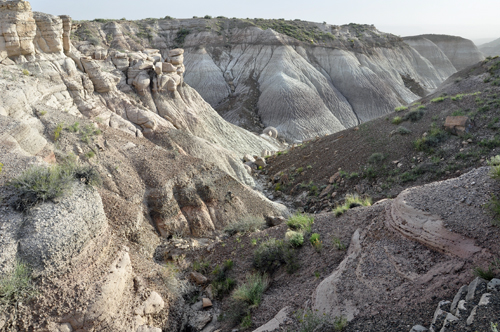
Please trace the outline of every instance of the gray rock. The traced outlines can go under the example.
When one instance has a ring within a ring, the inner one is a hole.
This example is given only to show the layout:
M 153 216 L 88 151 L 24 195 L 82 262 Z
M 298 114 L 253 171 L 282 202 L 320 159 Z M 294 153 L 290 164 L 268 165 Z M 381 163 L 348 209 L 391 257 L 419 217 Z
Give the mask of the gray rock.
M 24 218 L 24 225 L 19 242 L 18 255 L 36 271 L 48 270 L 59 271 L 66 265 L 91 241 L 99 237 L 108 225 L 99 193 L 91 187 L 76 182 L 70 194 L 64 197 L 57 203 L 47 202 L 32 209 Z
M 482 290 L 486 289 L 486 280 L 478 277 L 475 279 L 469 284 L 467 294 L 465 300 L 468 302 L 473 300 L 477 294 L 481 292 Z
M 421 332 L 428 331 L 428 329 L 420 325 L 415 325 L 415 327 L 414 325 L 410 331 L 411 332 Z
M 260 157 L 257 157 L 255 163 L 256 165 L 260 167 L 264 167 L 266 166 L 266 162 L 264 158 Z
M 465 285 L 461 287 L 455 296 L 451 305 L 450 312 L 453 314 L 455 314 L 459 301 L 463 300 L 465 297 L 467 293 L 468 287 L 469 286 Z
M 212 319 L 212 315 L 208 312 L 202 312 L 198 311 L 200 312 L 196 312 L 190 317 L 189 321 L 189 325 L 196 331 L 201 331 Z
M 490 291 L 495 291 L 495 290 L 500 292 L 500 279 L 493 278 L 487 285 L 487 290 Z

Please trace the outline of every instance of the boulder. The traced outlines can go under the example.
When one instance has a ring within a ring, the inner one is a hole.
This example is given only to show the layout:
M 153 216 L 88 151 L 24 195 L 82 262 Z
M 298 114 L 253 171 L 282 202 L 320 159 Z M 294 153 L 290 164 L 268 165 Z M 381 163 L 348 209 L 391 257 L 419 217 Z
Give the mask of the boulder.
M 184 49 L 180 48 L 176 48 L 176 49 L 169 50 L 168 52 L 168 56 L 171 57 L 182 55 L 184 54 Z
M 257 157 L 255 163 L 256 165 L 260 167 L 264 167 L 266 166 L 266 162 L 264 158 L 260 157 Z
M 208 281 L 208 279 L 200 273 L 196 272 L 191 272 L 189 278 L 194 282 L 199 285 L 203 285 L 207 283 Z
M 162 64 L 161 62 L 162 68 L 162 72 L 169 73 L 177 72 L 177 67 L 171 64 L 172 63 L 163 62 Z
M 263 134 L 267 135 L 273 138 L 277 138 L 278 136 L 278 132 L 276 128 L 272 127 L 268 127 L 263 130 Z
M 184 57 L 182 54 L 180 55 L 170 57 L 170 62 L 174 65 L 179 65 L 183 64 L 184 58 Z
M 469 117 L 465 116 L 450 116 L 446 118 L 444 126 L 446 131 L 447 131 L 454 135 L 463 136 L 467 133 L 469 133 L 472 128 L 472 123 Z

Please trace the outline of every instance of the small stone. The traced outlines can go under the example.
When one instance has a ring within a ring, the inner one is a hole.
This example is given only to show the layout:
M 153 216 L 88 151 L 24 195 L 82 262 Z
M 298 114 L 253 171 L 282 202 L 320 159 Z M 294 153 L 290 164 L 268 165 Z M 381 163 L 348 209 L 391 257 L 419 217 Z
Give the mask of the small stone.
M 190 275 L 190 279 L 194 282 L 199 285 L 203 285 L 203 284 L 207 283 L 208 279 L 200 273 L 196 272 L 191 272 Z
M 202 300 L 203 306 L 203 308 L 211 307 L 212 305 L 212 304 L 211 300 L 207 298 L 203 298 Z
M 421 332 L 428 331 L 428 329 L 420 325 L 415 325 L 415 327 L 414 325 L 410 331 L 411 332 Z
M 487 290 L 490 291 L 495 291 L 495 290 L 500 292 L 500 279 L 494 278 L 487 284 Z

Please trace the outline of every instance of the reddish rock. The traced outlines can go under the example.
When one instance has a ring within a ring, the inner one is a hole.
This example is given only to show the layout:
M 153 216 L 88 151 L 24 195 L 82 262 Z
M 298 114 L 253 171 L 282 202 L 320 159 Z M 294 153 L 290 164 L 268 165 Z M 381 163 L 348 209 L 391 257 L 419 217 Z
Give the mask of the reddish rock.
M 201 274 L 197 272 L 191 272 L 190 275 L 190 279 L 194 282 L 199 285 L 203 285 L 203 284 L 207 283 L 208 279 L 204 276 Z
M 212 304 L 211 300 L 207 298 L 203 298 L 202 300 L 203 306 L 203 308 L 211 307 L 212 305 Z
M 450 116 L 446 118 L 444 126 L 446 131 L 447 131 L 455 135 L 462 136 L 463 136 L 467 133 L 472 129 L 472 123 L 468 116 Z

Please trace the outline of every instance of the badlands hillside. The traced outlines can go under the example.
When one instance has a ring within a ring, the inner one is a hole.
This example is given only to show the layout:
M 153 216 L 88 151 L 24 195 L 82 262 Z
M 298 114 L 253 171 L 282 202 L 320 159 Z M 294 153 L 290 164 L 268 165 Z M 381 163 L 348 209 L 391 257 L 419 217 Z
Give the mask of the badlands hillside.
M 491 177 L 490 158 L 498 154 L 499 58 L 476 62 L 467 43 L 436 44 L 426 37 L 411 44 L 369 26 L 351 25 L 341 27 L 299 21 L 214 19 L 115 21 L 72 22 L 70 17 L 33 12 L 28 1 L 2 0 L 0 4 L 0 287 L 0 331 L 86 331 L 181 332 L 202 331 L 409 331 L 416 324 L 443 331 L 464 330 L 486 331 L 499 322 L 499 231 L 494 210 L 499 181 Z M 468 117 L 474 124 L 461 138 L 441 129 L 447 115 Z M 454 45 L 460 48 L 459 63 L 471 62 L 470 67 L 456 74 L 455 59 L 445 54 Z M 347 194 L 373 195 L 373 207 L 364 196 L 349 203 Z M 331 210 L 348 201 L 341 213 Z M 302 145 L 292 143 L 315 137 Z
M 480 51 L 484 54 L 488 56 L 495 56 L 500 55 L 500 38 L 491 42 L 483 44 L 478 47 Z
M 394 108 L 411 102 L 433 90 L 453 73 L 484 58 L 470 41 L 457 37 L 448 37 L 444 40 L 419 38 L 418 46 L 393 35 L 381 32 L 371 25 L 350 24 L 343 26 L 301 21 L 224 18 L 226 17 L 181 19 L 166 18 L 135 21 L 98 19 L 73 25 L 72 41 L 76 49 L 90 57 L 99 49 L 106 54 L 120 50 L 142 50 L 146 48 L 158 49 L 165 58 L 170 48 L 183 47 L 186 68 L 185 81 L 192 87 L 229 122 L 259 133 L 264 127 L 273 126 L 289 143 L 334 133 L 391 112 Z

